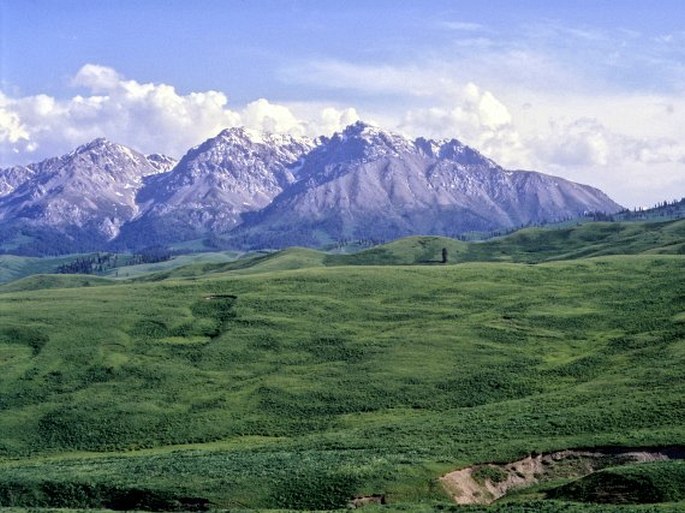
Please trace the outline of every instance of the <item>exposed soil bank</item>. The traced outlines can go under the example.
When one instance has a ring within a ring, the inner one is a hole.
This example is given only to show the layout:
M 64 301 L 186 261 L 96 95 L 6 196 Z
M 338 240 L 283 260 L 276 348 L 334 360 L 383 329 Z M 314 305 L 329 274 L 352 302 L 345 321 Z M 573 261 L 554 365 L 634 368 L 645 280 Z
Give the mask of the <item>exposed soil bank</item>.
M 513 462 L 477 465 L 448 473 L 440 479 L 443 485 L 457 504 L 489 504 L 505 495 L 511 488 L 532 485 L 542 481 L 559 478 L 583 477 L 603 468 L 618 465 L 677 459 L 685 459 L 685 447 L 681 446 L 663 447 L 623 448 L 617 447 L 601 447 L 589 449 L 574 449 L 542 454 L 534 454 Z

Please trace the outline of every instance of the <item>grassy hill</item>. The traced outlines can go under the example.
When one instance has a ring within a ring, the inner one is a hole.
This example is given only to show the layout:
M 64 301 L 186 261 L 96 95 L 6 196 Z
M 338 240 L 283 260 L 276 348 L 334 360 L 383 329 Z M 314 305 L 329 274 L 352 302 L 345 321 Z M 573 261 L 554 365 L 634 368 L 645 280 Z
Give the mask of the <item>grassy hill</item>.
M 436 238 L 413 238 L 345 258 L 296 248 L 227 263 L 209 263 L 165 271 L 144 281 L 64 288 L 19 286 L 0 295 L 0 506 L 138 509 L 268 508 L 331 509 L 344 507 L 353 495 L 386 494 L 391 509 L 416 510 L 452 507 L 437 477 L 464 465 L 516 459 L 529 453 L 601 445 L 653 446 L 685 444 L 685 260 L 679 255 L 654 254 L 677 249 L 683 225 L 665 223 L 657 229 L 654 243 L 639 242 L 628 228 L 593 227 L 569 232 L 566 247 L 557 246 L 557 236 L 535 231 L 477 246 Z M 590 255 L 610 252 L 606 237 L 639 254 L 543 263 L 480 262 L 433 266 L 443 247 L 448 247 L 449 262 L 474 260 L 486 244 L 499 244 L 513 261 L 531 259 L 533 245 L 548 245 L 547 259 L 579 254 L 582 237 L 595 246 Z M 560 498 L 532 503 L 495 506 L 493 511 L 606 511 Z M 638 506 L 623 506 L 611 511 L 647 511 Z M 660 507 L 660 511 L 682 510 L 683 504 Z
M 685 254 L 685 219 L 671 221 L 631 222 L 587 222 L 564 227 L 528 228 L 503 237 L 480 242 L 466 242 L 438 236 L 420 236 L 410 237 L 353 253 L 326 253 L 304 248 L 291 248 L 277 252 L 264 251 L 245 254 L 229 251 L 185 254 L 175 256 L 169 260 L 149 264 L 121 265 L 107 269 L 98 276 L 122 280 L 130 279 L 157 280 L 182 277 L 189 278 L 231 271 L 252 273 L 273 270 L 299 269 L 309 267 L 352 265 L 436 265 L 442 263 L 442 249 L 447 251 L 448 263 L 481 262 L 513 262 L 534 263 L 609 255 L 632 254 Z M 59 257 L 41 258 L 0 255 L 0 284 L 31 275 L 54 273 L 60 266 L 91 255 L 70 255 Z M 121 255 L 120 262 L 126 264 L 131 255 Z
M 73 288 L 95 286 L 104 286 L 112 283 L 110 280 L 90 275 L 45 275 L 37 274 L 8 283 L 0 286 L 0 292 L 6 292 L 29 291 L 42 289 Z
M 469 261 L 498 260 L 533 263 L 545 261 L 574 259 L 609 255 L 650 254 L 685 254 L 685 220 L 643 223 L 605 223 L 599 222 L 583 224 L 573 227 L 558 229 L 533 228 L 521 230 L 507 237 L 476 244 L 469 245 L 469 251 L 462 260 Z
M 676 502 L 685 500 L 685 462 L 660 462 L 638 465 L 630 465 L 602 470 L 577 481 L 556 488 L 547 493 L 552 497 L 579 502 L 603 503 L 612 502 L 635 504 L 644 504 L 670 502 Z
M 442 237 L 412 237 L 350 255 L 330 255 L 325 261 L 330 264 L 380 265 L 385 264 L 434 264 L 440 262 L 442 248 L 448 249 L 448 263 L 479 262 L 513 262 L 534 263 L 611 255 L 651 253 L 656 254 L 685 254 L 685 219 L 672 221 L 632 223 L 606 222 L 593 222 L 562 228 L 529 228 L 520 230 L 507 236 L 486 241 L 466 243 Z
M 524 229 L 507 236 L 482 242 L 464 242 L 449 238 L 434 236 L 417 236 L 405 238 L 350 254 L 325 253 L 307 248 L 291 248 L 275 252 L 253 253 L 229 262 L 184 266 L 170 266 L 167 271 L 140 276 L 143 281 L 155 281 L 173 278 L 187 278 L 232 271 L 239 274 L 318 267 L 348 266 L 419 265 L 423 266 L 442 265 L 442 250 L 447 250 L 447 264 L 457 264 L 469 262 L 502 262 L 535 263 L 613 255 L 650 254 L 685 254 L 685 220 L 630 223 L 606 222 L 586 223 L 564 228 L 534 228 Z
M 99 276 L 117 279 L 131 279 L 150 273 L 161 272 L 179 267 L 194 265 L 199 266 L 230 262 L 242 255 L 236 252 L 228 251 L 220 252 L 196 253 L 177 255 L 168 260 L 154 263 L 133 265 L 126 265 L 132 255 L 121 255 L 119 266 L 105 269 Z M 72 264 L 76 259 L 94 257 L 98 253 L 78 254 L 42 258 L 0 254 L 0 284 L 37 274 L 44 274 L 57 273 L 60 266 Z
M 613 215 L 612 217 L 616 220 L 636 221 L 649 220 L 656 220 L 679 219 L 685 218 L 685 197 L 678 200 L 674 200 L 657 205 L 651 208 L 633 211 L 627 210 Z
M 61 257 L 48 258 L 30 257 L 12 255 L 0 254 L 0 284 L 35 274 L 46 274 L 55 273 L 58 267 L 65 263 L 69 263 L 80 255 L 73 255 Z

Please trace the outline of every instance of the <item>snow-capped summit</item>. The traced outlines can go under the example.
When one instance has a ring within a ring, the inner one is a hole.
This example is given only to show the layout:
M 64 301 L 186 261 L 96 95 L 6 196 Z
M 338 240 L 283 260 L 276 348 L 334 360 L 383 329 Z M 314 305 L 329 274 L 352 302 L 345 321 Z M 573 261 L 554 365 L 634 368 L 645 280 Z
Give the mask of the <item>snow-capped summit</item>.
M 367 239 L 388 240 L 414 234 L 454 235 L 472 230 L 485 231 L 580 215 L 587 210 L 614 211 L 620 207 L 598 190 L 539 173 L 525 172 L 508 172 L 489 159 L 455 139 L 436 141 L 420 138 L 414 141 L 358 121 L 329 139 L 305 156 L 300 174 L 302 178 L 274 199 L 272 203 L 235 230 L 235 238 L 254 247 L 300 245 L 316 246 L 342 239 Z
M 327 159 L 350 160 L 372 160 L 381 156 L 398 155 L 411 150 L 413 145 L 412 141 L 403 136 L 380 128 L 362 121 L 358 121 L 346 127 L 343 131 L 335 133 L 330 139 L 324 139 L 321 150 L 327 152 Z
M 264 133 L 239 127 L 229 128 L 190 150 L 179 161 L 157 154 L 146 156 L 100 137 L 63 156 L 27 166 L 0 170 L 0 237 L 20 243 L 33 235 L 43 250 L 46 239 L 57 245 L 48 251 L 136 248 L 222 234 L 237 247 L 316 246 L 342 239 L 368 239 L 387 240 L 413 234 L 455 235 L 472 230 L 487 231 L 578 216 L 588 211 L 615 212 L 621 208 L 597 189 L 536 172 L 509 171 L 455 139 L 437 141 L 423 138 L 414 140 L 360 121 L 331 136 L 312 140 L 291 135 Z
M 83 232 L 90 241 L 110 240 L 117 236 L 122 225 L 136 215 L 138 208 L 135 197 L 143 182 L 145 176 L 157 173 L 156 169 L 145 156 L 127 147 L 109 141 L 103 138 L 98 138 L 77 148 L 68 154 L 27 166 L 33 175 L 17 187 L 10 194 L 0 197 L 0 221 L 33 229 L 49 229 L 55 232 L 67 230 L 72 233 Z
M 107 138 L 103 137 L 98 137 L 84 144 L 79 146 L 75 149 L 68 153 L 65 157 L 72 156 L 81 153 L 93 151 L 107 151 L 108 148 L 111 149 L 115 146 L 121 146 L 111 142 Z
M 257 130 L 245 127 L 238 126 L 224 129 L 215 137 L 205 142 L 201 146 L 210 141 L 216 144 L 217 140 L 221 140 L 225 141 L 229 144 L 243 144 L 262 145 L 274 147 L 285 147 L 293 145 L 302 144 L 310 145 L 313 144 L 308 138 L 295 136 L 287 133 L 277 133 Z
M 266 132 L 260 132 L 242 127 L 234 127 L 223 130 L 216 136 L 189 150 L 178 165 L 197 174 L 213 173 L 216 169 L 220 169 L 231 174 L 239 173 L 247 169 L 251 174 L 260 173 L 272 164 L 278 167 L 285 167 L 298 160 L 300 156 L 314 147 L 314 142 L 304 137 L 297 137 L 285 134 L 274 134 Z
M 153 234 L 161 241 L 180 236 L 191 238 L 211 232 L 224 233 L 241 222 L 241 215 L 264 207 L 286 187 L 295 181 L 294 171 L 300 158 L 315 146 L 311 140 L 288 135 L 264 133 L 240 127 L 224 129 L 216 136 L 189 150 L 170 173 L 151 178 L 139 195 L 138 200 L 143 209 L 141 215 L 125 230 L 122 238 L 131 244 L 137 242 L 143 226 L 145 234 Z

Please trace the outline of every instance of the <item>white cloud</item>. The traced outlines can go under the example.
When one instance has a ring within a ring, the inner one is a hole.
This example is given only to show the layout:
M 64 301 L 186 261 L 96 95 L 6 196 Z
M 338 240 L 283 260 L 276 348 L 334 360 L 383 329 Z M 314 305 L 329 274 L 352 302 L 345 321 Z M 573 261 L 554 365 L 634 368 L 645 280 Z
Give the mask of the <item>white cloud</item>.
M 11 110 L 8 99 L 0 92 L 0 144 L 4 145 L 8 144 L 13 145 L 30 138 L 25 126 L 21 122 L 19 115 Z
M 322 86 L 333 89 L 354 91 L 363 95 L 381 95 L 390 94 L 407 96 L 424 97 L 441 94 L 453 87 L 458 87 L 459 82 L 450 78 L 447 70 L 434 63 L 429 65 L 415 66 L 372 65 L 333 60 L 318 60 L 284 70 L 284 79 L 295 83 Z
M 243 111 L 242 119 L 242 123 L 249 128 L 258 129 L 268 132 L 286 132 L 298 135 L 303 135 L 305 130 L 302 120 L 297 119 L 290 109 L 282 105 L 272 104 L 267 99 L 262 98 L 248 104 Z
M 623 149 L 616 143 L 620 143 L 620 139 L 595 120 L 586 118 L 582 118 L 567 124 L 560 125 L 552 121 L 550 125 L 550 133 L 533 141 L 537 149 L 536 156 L 544 162 L 565 166 L 590 166 L 595 165 L 604 166 L 621 154 Z
M 108 67 L 92 64 L 85 64 L 72 79 L 72 85 L 77 86 L 85 87 L 96 93 L 99 92 L 106 92 L 116 88 L 123 79 L 114 69 Z
M 114 69 L 88 63 L 78 71 L 71 81 L 73 87 L 85 89 L 85 93 L 66 99 L 59 99 L 44 95 L 11 98 L 0 93 L 0 165 L 23 164 L 62 154 L 96 137 L 105 137 L 147 153 L 160 152 L 179 157 L 189 148 L 215 135 L 226 127 L 241 125 L 260 130 L 298 134 L 318 135 L 341 128 L 341 124 L 358 118 L 355 109 L 338 109 L 330 107 L 321 107 L 306 118 L 298 118 L 289 107 L 273 103 L 263 98 L 252 102 L 239 109 L 229 108 L 227 96 L 222 92 L 214 90 L 181 94 L 171 85 L 144 83 L 126 79 Z
M 470 61 L 443 61 L 428 59 L 419 64 L 374 66 L 334 61 L 317 62 L 307 66 L 304 81 L 338 91 L 342 89 L 358 93 L 354 109 L 338 102 L 306 101 L 278 105 L 263 97 L 243 106 L 230 106 L 224 91 L 180 93 L 171 85 L 130 81 L 111 68 L 89 64 L 80 69 L 70 83 L 82 93 L 66 99 L 40 95 L 13 98 L 0 92 L 0 166 L 29 163 L 60 154 L 101 135 L 146 153 L 161 152 L 179 157 L 188 149 L 230 126 L 242 125 L 255 129 L 313 136 L 329 135 L 360 119 L 413 136 L 460 139 L 508 168 L 537 169 L 599 186 L 620 202 L 629 206 L 644 205 L 683 194 L 685 146 L 679 135 L 685 132 L 685 96 L 680 93 L 629 94 L 611 91 L 586 92 L 571 85 L 569 90 L 529 86 L 526 81 L 499 82 L 486 75 L 482 83 L 464 79 L 468 75 L 478 75 L 479 67 L 472 67 Z M 509 49 L 487 65 L 496 67 L 509 57 L 515 59 L 505 66 L 505 71 L 521 65 L 531 76 L 541 76 L 545 70 L 554 75 L 560 66 L 547 67 L 549 59 L 522 49 Z M 565 70 L 548 81 L 560 84 L 571 71 Z
M 542 170 L 601 188 L 620 203 L 627 206 L 650 206 L 658 202 L 682 197 L 685 192 L 685 172 L 681 163 L 685 158 L 685 144 L 674 138 L 650 134 L 650 125 L 643 126 L 644 136 L 632 136 L 609 127 L 613 120 L 607 118 L 602 121 L 595 118 L 583 117 L 571 120 L 551 117 L 546 130 L 539 130 L 535 136 L 523 137 L 523 141 L 531 156 L 530 167 Z
M 458 92 L 452 92 L 449 104 L 445 106 L 415 109 L 407 111 L 400 125 L 402 130 L 415 136 L 428 136 L 436 138 L 456 138 L 469 145 L 474 147 L 507 167 L 520 167 L 529 161 L 517 131 L 513 126 L 511 114 L 506 106 L 489 91 L 483 90 L 475 84 L 469 82 Z
M 0 138 L 0 156 L 6 165 L 8 160 L 27 162 L 61 154 L 96 137 L 103 136 L 146 152 L 158 151 L 175 155 L 217 133 L 223 128 L 240 123 L 240 114 L 227 108 L 227 98 L 222 92 L 210 91 L 181 95 L 171 85 L 139 83 L 133 80 L 126 80 L 111 68 L 88 64 L 81 68 L 71 82 L 75 87 L 86 88 L 88 93 L 63 100 L 44 95 L 13 98 L 3 97 L 3 114 L 0 118 L 0 133 L 11 135 Z
M 380 123 L 369 115 L 360 115 L 356 108 L 343 106 L 338 104 L 332 104 L 328 102 L 309 101 L 305 102 L 291 102 L 281 105 L 288 109 L 298 121 L 298 129 L 302 130 L 303 135 L 314 138 L 324 135 L 329 136 L 336 132 L 342 131 L 346 127 L 361 119 L 367 122 L 381 126 L 392 128 L 393 124 L 386 124 Z
M 309 135 L 313 137 L 321 135 L 330 135 L 336 132 L 342 131 L 346 127 L 361 119 L 355 108 L 340 109 L 332 107 L 326 107 L 321 109 L 318 118 L 315 122 L 311 123 L 309 129 Z

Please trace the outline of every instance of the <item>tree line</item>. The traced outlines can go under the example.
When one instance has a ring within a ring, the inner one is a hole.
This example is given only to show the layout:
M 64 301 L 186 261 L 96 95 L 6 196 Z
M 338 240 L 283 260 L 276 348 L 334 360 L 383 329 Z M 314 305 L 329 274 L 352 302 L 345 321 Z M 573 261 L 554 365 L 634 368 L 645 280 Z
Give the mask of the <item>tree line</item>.
M 172 251 L 164 247 L 150 247 L 132 255 L 121 255 L 114 253 L 99 253 L 92 255 L 79 257 L 72 261 L 61 265 L 56 269 L 56 273 L 61 274 L 102 274 L 111 269 L 126 266 L 156 263 L 170 260 L 173 255 Z

